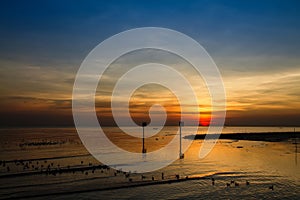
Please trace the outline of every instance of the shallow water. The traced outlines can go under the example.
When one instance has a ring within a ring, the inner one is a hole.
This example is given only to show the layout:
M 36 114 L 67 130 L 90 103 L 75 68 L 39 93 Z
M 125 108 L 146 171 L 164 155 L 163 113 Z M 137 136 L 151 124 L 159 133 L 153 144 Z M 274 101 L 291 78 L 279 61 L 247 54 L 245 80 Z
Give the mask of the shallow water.
M 1 163 L 0 172 L 0 199 L 24 197 L 39 199 L 51 198 L 66 199 L 103 199 L 138 199 L 145 198 L 152 199 L 156 198 L 165 199 L 205 199 L 209 198 L 224 199 L 284 199 L 300 199 L 299 189 L 300 183 L 300 169 L 298 161 L 299 151 L 293 140 L 282 142 L 272 142 L 225 140 L 219 140 L 208 156 L 203 159 L 199 159 L 198 154 L 204 140 L 195 140 L 185 154 L 185 159 L 177 160 L 167 167 L 156 171 L 142 174 L 146 177 L 142 182 L 140 174 L 131 173 L 132 183 L 126 178 L 122 172 L 118 173 L 112 169 L 85 169 L 101 164 L 87 152 L 78 137 L 75 128 L 28 128 L 26 129 L 1 129 L 1 151 L 0 160 L 6 160 L 5 164 Z M 293 128 L 267 127 L 226 127 L 223 133 L 252 132 L 280 132 L 293 131 Z M 146 140 L 148 147 L 152 145 L 158 148 L 163 147 L 164 141 L 170 141 L 178 131 L 176 127 L 168 127 L 161 134 Z M 106 128 L 106 131 L 115 137 L 116 143 L 123 139 L 122 144 L 131 148 L 140 149 L 139 143 L 131 142 L 119 137 L 115 128 Z M 168 184 L 161 184 L 161 175 L 163 171 L 165 180 L 175 180 L 177 173 L 181 178 L 190 177 L 205 177 L 202 179 L 190 180 Z M 51 169 L 79 169 L 78 171 L 53 174 L 40 173 L 40 169 L 45 170 L 49 164 Z M 156 184 L 136 187 L 139 183 L 146 182 L 152 183 L 152 175 Z M 232 180 L 236 181 L 240 186 L 231 185 L 227 188 L 226 184 Z M 201 128 L 197 133 L 205 133 L 206 128 Z M 183 131 L 190 134 L 189 128 L 185 127 Z M 212 185 L 211 177 L 215 178 L 215 185 Z M 13 161 L 23 159 L 23 164 Z M 268 189 L 273 184 L 274 190 Z M 112 187 L 120 189 L 107 190 Z M 27 164 L 29 168 L 23 167 Z M 246 185 L 247 180 L 250 184 Z M 177 149 L 174 153 L 178 153 Z

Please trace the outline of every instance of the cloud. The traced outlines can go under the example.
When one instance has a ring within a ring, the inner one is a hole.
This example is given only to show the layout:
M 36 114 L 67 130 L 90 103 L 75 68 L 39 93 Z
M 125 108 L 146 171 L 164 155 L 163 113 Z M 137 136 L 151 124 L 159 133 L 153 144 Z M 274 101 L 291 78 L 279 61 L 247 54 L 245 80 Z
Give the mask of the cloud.
M 1 64 L 0 73 L 0 87 L 2 91 L 1 96 L 17 96 L 28 97 L 53 98 L 54 95 L 58 99 L 71 99 L 71 95 L 72 89 L 73 84 L 71 80 L 74 80 L 75 72 L 67 68 L 61 68 L 61 69 L 49 67 L 31 66 L 25 66 L 21 65 L 13 66 L 9 66 Z

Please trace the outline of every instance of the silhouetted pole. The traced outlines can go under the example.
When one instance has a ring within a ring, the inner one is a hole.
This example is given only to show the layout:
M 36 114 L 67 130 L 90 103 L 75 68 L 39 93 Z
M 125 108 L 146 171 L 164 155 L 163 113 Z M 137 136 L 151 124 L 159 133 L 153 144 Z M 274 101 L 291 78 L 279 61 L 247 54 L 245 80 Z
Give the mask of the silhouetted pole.
M 182 154 L 182 132 L 181 128 L 184 124 L 184 122 L 180 121 L 179 121 L 180 135 L 180 139 L 179 137 L 180 145 L 179 143 L 180 149 L 179 154 L 179 158 L 182 159 L 184 158 L 184 154 Z
M 145 144 L 144 137 L 145 139 L 144 134 L 144 127 L 147 126 L 147 123 L 145 122 L 142 123 L 143 130 L 142 143 L 142 153 L 146 153 Z
M 297 147 L 298 149 L 297 145 L 298 141 L 298 137 L 296 135 L 296 129 L 294 128 L 295 142 L 295 165 L 297 165 L 297 154 L 298 152 Z

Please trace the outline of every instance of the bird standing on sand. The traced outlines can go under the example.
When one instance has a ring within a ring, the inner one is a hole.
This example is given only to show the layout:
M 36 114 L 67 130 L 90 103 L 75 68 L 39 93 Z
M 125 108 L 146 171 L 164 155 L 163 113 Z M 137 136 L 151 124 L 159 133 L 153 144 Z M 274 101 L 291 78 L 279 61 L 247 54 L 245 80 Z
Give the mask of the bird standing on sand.
M 215 184 L 215 179 L 213 178 L 211 178 L 212 183 L 213 187 Z
M 246 184 L 247 186 L 251 184 L 250 183 L 249 181 L 246 181 Z

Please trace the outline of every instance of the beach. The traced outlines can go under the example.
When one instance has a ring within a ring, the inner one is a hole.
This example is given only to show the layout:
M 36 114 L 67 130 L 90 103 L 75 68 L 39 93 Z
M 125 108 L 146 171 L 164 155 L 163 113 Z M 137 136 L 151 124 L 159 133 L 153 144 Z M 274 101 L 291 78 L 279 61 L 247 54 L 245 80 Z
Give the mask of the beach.
M 157 198 L 170 199 L 190 198 L 199 199 L 211 198 L 250 199 L 262 198 L 267 199 L 280 199 L 285 198 L 298 199 L 300 195 L 299 191 L 300 179 L 298 159 L 299 150 L 297 137 L 299 133 L 291 128 L 270 127 L 227 127 L 208 156 L 203 159 L 199 159 L 199 150 L 203 143 L 203 134 L 207 128 L 200 128 L 195 139 L 185 154 L 184 159 L 178 159 L 168 166 L 153 172 L 143 173 L 125 172 L 117 166 L 107 166 L 98 161 L 84 148 L 74 128 L 35 128 L 1 129 L 2 141 L 1 140 L 0 199 L 28 198 L 39 199 L 57 198 L 62 199 L 103 199 L 139 199 L 144 198 L 153 199 Z M 162 140 L 170 140 L 176 133 L 177 127 L 169 127 L 152 140 L 146 141 L 146 145 L 156 145 Z M 183 130 L 188 135 L 194 135 L 189 133 L 189 128 L 185 126 Z M 108 126 L 107 130 L 113 133 L 115 129 Z M 122 145 L 133 145 L 128 141 L 124 141 Z M 190 140 L 189 136 L 183 140 Z

